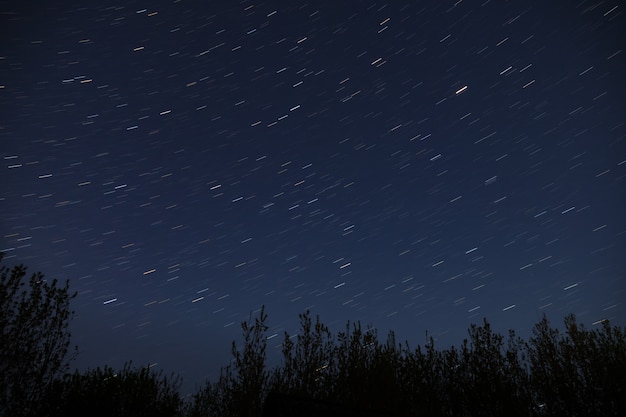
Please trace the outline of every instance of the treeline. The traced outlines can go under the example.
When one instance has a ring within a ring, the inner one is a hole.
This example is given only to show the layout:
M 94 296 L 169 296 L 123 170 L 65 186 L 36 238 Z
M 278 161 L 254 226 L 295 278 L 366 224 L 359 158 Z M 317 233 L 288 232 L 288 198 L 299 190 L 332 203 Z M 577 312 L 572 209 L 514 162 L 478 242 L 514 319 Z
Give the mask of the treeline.
M 566 318 L 564 333 L 552 327 L 546 317 L 534 326 L 531 338 L 527 342 L 510 331 L 507 338 L 493 331 L 486 319 L 481 326 L 473 325 L 469 328 L 468 337 L 460 346 L 439 350 L 432 339 L 424 346 L 413 349 L 406 343 L 398 344 L 392 331 L 383 343 L 372 328 L 363 328 L 360 323 L 348 324 L 345 330 L 335 335 L 317 318 L 313 321 L 309 312 L 300 315 L 300 330 L 297 336 L 284 335 L 282 364 L 272 370 L 265 367 L 267 317 L 262 309 L 260 315 L 252 321 L 243 324 L 243 345 L 239 350 L 234 342 L 232 366 L 224 368 L 220 379 L 196 394 L 188 411 L 188 416 L 254 416 L 260 414 L 263 400 L 269 392 L 275 392 L 348 406 L 354 409 L 377 411 L 384 415 L 420 416 L 626 416 L 626 335 L 623 329 L 604 322 L 600 329 L 587 330 L 571 315 Z
M 183 398 L 180 393 L 180 379 L 146 367 L 133 367 L 130 363 L 119 371 L 107 367 L 81 372 L 68 373 L 69 334 L 66 325 L 72 317 L 67 305 L 73 297 L 66 287 L 46 282 L 41 274 L 35 274 L 25 283 L 26 268 L 19 266 L 10 271 L 3 267 L 0 284 L 0 416 L 172 416 L 176 417 L 290 415 L 348 415 L 449 416 L 626 416 L 626 330 L 605 321 L 595 329 L 587 329 L 571 315 L 565 319 L 563 331 L 551 326 L 546 316 L 535 325 L 528 341 L 518 337 L 511 330 L 506 337 L 492 330 L 488 322 L 470 326 L 467 339 L 458 346 L 439 350 L 431 337 L 427 345 L 414 347 L 397 342 L 392 331 L 382 341 L 374 329 L 349 322 L 344 330 L 335 334 L 316 317 L 307 312 L 300 315 L 300 328 L 297 335 L 284 334 L 281 364 L 270 369 L 266 363 L 268 325 L 265 310 L 242 324 L 242 342 L 232 344 L 232 359 L 216 381 L 207 383 L 191 397 Z M 269 395 L 273 400 L 271 408 L 263 408 Z M 317 410 L 312 404 L 323 404 Z
M 144 368 L 133 368 L 129 365 L 117 373 L 108 368 L 73 374 L 56 381 L 46 402 L 51 415 L 64 416 L 96 411 L 108 416 L 208 416 L 233 417 L 261 415 L 265 398 L 271 392 L 345 406 L 351 409 L 376 411 L 382 415 L 419 416 L 626 416 L 626 335 L 623 329 L 604 322 L 599 329 L 587 330 L 572 316 L 566 317 L 564 333 L 553 327 L 545 317 L 534 326 L 532 337 L 525 342 L 511 331 L 507 338 L 492 330 L 488 322 L 470 327 L 468 337 L 459 347 L 437 349 L 433 341 L 413 349 L 406 343 L 398 344 L 392 332 L 382 342 L 372 328 L 362 328 L 360 323 L 348 324 L 345 330 L 334 335 L 317 317 L 314 321 L 308 312 L 300 316 L 300 330 L 296 337 L 284 334 L 282 364 L 270 370 L 266 365 L 267 317 L 263 309 L 257 318 L 242 324 L 243 340 L 240 346 L 233 342 L 233 359 L 215 383 L 208 383 L 191 398 L 183 399 L 177 391 L 181 380 Z

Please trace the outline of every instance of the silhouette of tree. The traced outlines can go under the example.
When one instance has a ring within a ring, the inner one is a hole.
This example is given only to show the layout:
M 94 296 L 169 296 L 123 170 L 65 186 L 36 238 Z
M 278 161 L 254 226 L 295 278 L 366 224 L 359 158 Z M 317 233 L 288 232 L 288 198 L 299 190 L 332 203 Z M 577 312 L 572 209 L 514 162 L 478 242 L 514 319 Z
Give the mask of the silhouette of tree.
M 282 352 L 284 361 L 283 366 L 277 369 L 272 378 L 272 390 L 276 391 L 319 398 L 329 396 L 329 373 L 333 368 L 333 348 L 334 342 L 329 328 L 320 322 L 319 315 L 313 325 L 309 310 L 305 313 L 299 315 L 300 321 L 300 330 L 295 343 L 286 331 L 285 333 Z
M 268 327 L 266 323 L 267 316 L 263 306 L 252 324 L 252 319 L 241 324 L 244 338 L 243 350 L 239 350 L 234 341 L 232 345 L 232 352 L 234 359 L 234 368 L 236 377 L 233 392 L 234 402 L 240 406 L 237 416 L 255 416 L 260 413 L 268 379 L 268 373 L 265 368 L 267 340 L 266 334 Z
M 68 356 L 70 341 L 69 323 L 74 315 L 69 308 L 70 301 L 77 295 L 69 292 L 69 281 L 63 286 L 57 286 L 57 280 L 47 281 L 40 272 L 34 273 L 26 280 L 27 268 L 21 264 L 10 269 L 4 266 L 0 267 L 0 416 L 23 416 L 38 415 L 42 400 L 53 379 L 69 369 L 69 362 L 74 356 Z M 4 254 L 0 254 L 1 261 Z
M 222 375 L 215 385 L 210 384 L 194 398 L 195 416 L 222 416 L 256 415 L 260 399 L 265 398 L 269 392 L 274 393 L 264 415 L 289 415 L 290 410 L 305 415 L 328 417 L 334 413 L 372 413 L 409 416 L 554 416 L 559 415 L 588 416 L 595 415 L 612 416 L 625 415 L 624 398 L 626 383 L 626 338 L 623 330 L 604 323 L 601 330 L 589 331 L 578 325 L 572 315 L 565 320 L 566 330 L 564 334 L 550 327 L 546 319 L 536 325 L 531 340 L 526 342 L 510 331 L 507 339 L 493 331 L 486 319 L 481 326 L 471 325 L 469 336 L 458 348 L 436 349 L 432 337 L 426 345 L 412 350 L 406 342 L 402 345 L 396 343 L 394 334 L 390 333 L 385 344 L 379 341 L 375 329 L 369 327 L 364 330 L 359 322 L 347 324 L 346 329 L 334 336 L 318 317 L 313 321 L 309 312 L 300 315 L 300 329 L 297 335 L 284 334 L 283 349 L 283 363 L 272 371 L 270 379 L 263 365 L 265 356 L 267 317 L 262 309 L 260 318 L 243 324 L 244 344 L 242 352 L 233 347 L 234 363 L 222 370 Z
M 526 370 L 521 364 L 520 339 L 515 338 L 514 332 L 510 332 L 508 345 L 505 345 L 503 336 L 492 331 L 490 324 L 485 319 L 482 326 L 472 325 L 469 330 L 469 339 L 465 339 L 458 351 L 453 348 L 448 350 L 448 361 L 454 356 L 453 361 L 446 366 L 451 377 L 448 386 L 454 391 L 454 395 L 450 402 L 456 404 L 455 415 L 490 416 L 506 415 L 513 416 L 523 416 L 528 415 L 528 398 L 526 394 L 527 380 Z
M 190 408 L 189 413 L 193 416 L 215 416 L 232 417 L 257 416 L 261 413 L 263 400 L 267 394 L 269 386 L 269 373 L 265 367 L 267 340 L 266 334 L 268 327 L 266 323 L 267 317 L 263 306 L 258 316 L 241 324 L 244 340 L 242 350 L 238 349 L 236 343 L 232 342 L 232 352 L 233 358 L 230 365 L 222 369 L 221 374 L 216 384 L 209 383 L 194 396 L 194 403 Z
M 36 273 L 26 280 L 27 268 L 21 265 L 12 268 L 0 267 L 0 417 L 89 415 L 124 416 L 248 417 L 271 414 L 288 415 L 292 409 L 300 415 L 325 415 L 470 416 L 621 416 L 626 415 L 626 330 L 606 322 L 589 331 L 571 315 L 565 318 L 563 331 L 552 328 L 546 316 L 534 326 L 530 339 L 526 342 L 510 331 L 508 339 L 493 331 L 486 318 L 481 325 L 470 325 L 468 336 L 459 347 L 436 349 L 432 336 L 425 345 L 411 349 L 407 343 L 398 344 L 392 331 L 382 344 L 375 329 L 348 322 L 345 329 L 335 335 L 316 317 L 314 322 L 309 311 L 300 315 L 300 328 L 297 335 L 284 334 L 282 364 L 269 371 L 266 366 L 268 318 L 264 308 L 241 324 L 243 344 L 232 343 L 232 360 L 215 383 L 208 382 L 186 404 L 179 395 L 180 379 L 166 376 L 147 367 L 133 368 L 129 362 L 119 372 L 107 367 L 68 374 L 70 336 L 68 326 L 73 314 L 68 305 L 76 295 L 69 292 L 69 283 L 60 286 Z M 270 403 L 263 409 L 263 404 L 270 393 Z
M 417 415 L 424 414 L 430 416 L 437 416 L 441 414 L 444 383 L 443 379 L 444 375 L 442 353 L 435 348 L 434 339 L 430 337 L 424 347 L 419 346 L 413 351 L 406 341 L 404 345 L 399 373 L 399 386 L 404 410 L 407 415 Z
M 373 350 L 371 359 L 369 372 L 367 372 L 368 385 L 367 390 L 367 401 L 363 398 L 360 403 L 365 404 L 372 410 L 394 414 L 401 413 L 405 407 L 401 393 L 400 370 L 402 366 L 403 358 L 403 353 L 400 345 L 396 345 L 395 334 L 389 331 L 386 343 L 380 343 L 376 338 L 372 345 Z M 376 337 L 376 333 L 372 331 L 372 335 Z
M 575 416 L 626 415 L 626 337 L 622 329 L 609 327 L 608 322 L 604 322 L 601 330 L 588 331 L 581 325 L 577 324 L 575 317 L 571 315 L 565 319 L 565 332 L 561 333 L 557 329 L 551 328 L 546 316 L 534 327 L 528 348 L 531 370 L 530 380 L 533 390 L 533 399 L 538 415 L 545 416 Z
M 369 331 L 363 332 L 360 322 L 353 323 L 351 330 L 349 321 L 346 326 L 345 332 L 339 332 L 337 336 L 337 346 L 335 352 L 336 358 L 335 360 L 336 396 L 347 404 L 352 405 L 357 404 L 367 393 L 367 371 L 374 345 L 375 338 L 375 334 Z

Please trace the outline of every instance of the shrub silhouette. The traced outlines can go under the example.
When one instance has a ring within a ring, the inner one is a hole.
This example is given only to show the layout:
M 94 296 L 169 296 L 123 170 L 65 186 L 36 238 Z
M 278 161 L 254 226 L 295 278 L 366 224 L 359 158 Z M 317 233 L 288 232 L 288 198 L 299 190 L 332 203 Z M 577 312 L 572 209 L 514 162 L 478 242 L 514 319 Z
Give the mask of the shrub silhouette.
M 269 374 L 265 367 L 267 340 L 266 334 L 268 327 L 266 323 L 267 315 L 262 306 L 259 316 L 241 324 L 244 340 L 243 349 L 239 350 L 235 342 L 232 343 L 232 349 L 233 359 L 230 365 L 222 369 L 219 379 L 215 384 L 207 383 L 205 387 L 194 395 L 193 402 L 188 411 L 190 416 L 221 416 L 225 417 L 234 416 L 257 416 L 261 413 L 262 403 L 268 391 Z
M 117 371 L 107 366 L 83 372 L 74 372 L 57 381 L 49 392 L 46 410 L 46 415 L 53 416 L 66 416 L 83 415 L 120 417 L 124 416 L 167 417 L 173 417 L 181 414 L 183 407 L 183 403 L 179 393 L 180 379 L 176 377 L 168 377 L 147 367 L 133 368 L 131 363 L 127 363 L 121 370 Z
M 528 347 L 531 369 L 530 381 L 533 389 L 533 399 L 545 416 L 558 416 L 566 414 L 573 416 L 626 415 L 626 336 L 623 329 L 612 327 L 607 321 L 603 322 L 601 330 L 589 331 L 577 323 L 574 316 L 570 315 L 565 320 L 565 331 L 562 335 L 557 329 L 551 328 L 545 316 L 534 328 Z
M 359 322 L 347 324 L 345 330 L 333 335 L 317 316 L 314 322 L 309 312 L 300 315 L 300 330 L 296 336 L 284 335 L 282 364 L 269 371 L 266 366 L 267 315 L 262 308 L 258 316 L 242 323 L 243 342 L 240 346 L 233 342 L 231 363 L 223 369 L 216 383 L 207 382 L 184 407 L 177 390 L 178 382 L 143 368 L 136 370 L 127 367 L 116 373 L 110 368 L 72 374 L 57 382 L 57 392 L 52 391 L 49 409 L 61 416 L 96 410 L 96 415 L 127 416 L 241 416 L 298 415 L 330 417 L 334 415 L 407 416 L 622 416 L 626 410 L 624 391 L 626 384 L 626 335 L 622 329 L 604 322 L 601 329 L 587 330 L 570 315 L 565 320 L 565 332 L 552 328 L 545 317 L 533 328 L 533 336 L 526 342 L 510 331 L 507 339 L 493 331 L 488 321 L 469 327 L 468 336 L 459 347 L 437 349 L 432 337 L 426 345 L 411 349 L 407 343 L 398 344 L 392 331 L 383 344 L 374 329 L 362 327 Z M 271 399 L 264 411 L 262 406 L 266 398 Z
M 380 342 L 375 329 L 362 327 L 360 323 L 347 324 L 346 329 L 334 336 L 318 317 L 313 321 L 309 312 L 300 315 L 300 331 L 294 337 L 285 332 L 282 351 L 284 361 L 267 375 L 260 361 L 265 357 L 266 315 L 262 309 L 260 318 L 243 324 L 244 338 L 243 354 L 233 349 L 235 368 L 226 367 L 217 384 L 210 384 L 196 396 L 194 416 L 241 415 L 259 415 L 258 400 L 271 392 L 271 406 L 264 414 L 288 415 L 289 410 L 309 409 L 306 415 L 328 415 L 333 410 L 356 410 L 387 415 L 420 416 L 617 416 L 626 415 L 625 391 L 626 383 L 626 335 L 622 329 L 604 322 L 601 329 L 587 330 L 571 315 L 565 319 L 565 332 L 552 328 L 546 316 L 533 328 L 533 336 L 526 342 L 510 331 L 507 339 L 493 331 L 488 321 L 469 327 L 468 336 L 460 346 L 437 350 L 432 337 L 426 345 L 411 349 L 407 343 L 397 345 L 394 333 L 390 332 L 385 343 Z M 236 398 L 251 398 L 242 414 L 242 405 L 233 400 L 243 385 L 256 392 Z M 257 360 L 243 361 L 237 359 L 247 355 Z M 316 403 L 319 407 L 305 406 Z M 253 382 L 244 383 L 247 377 Z M 281 411 L 280 401 L 285 401 Z
M 9 416 L 13 417 L 37 415 L 46 392 L 55 378 L 68 370 L 73 355 L 68 356 L 70 341 L 69 323 L 74 315 L 69 308 L 70 300 L 77 295 L 69 292 L 69 282 L 59 287 L 56 279 L 49 281 L 40 273 L 33 273 L 27 281 L 27 268 L 21 264 L 10 269 L 4 266 L 0 267 L 0 416 Z M 4 258 L 0 252 L 0 262 Z
M 284 364 L 275 370 L 272 376 L 272 390 L 291 393 L 297 395 L 304 395 L 318 398 L 322 398 L 328 394 L 326 386 L 329 382 L 327 377 L 335 365 L 331 362 L 334 358 L 332 336 L 330 330 L 317 319 L 314 325 L 308 312 L 307 314 L 300 314 L 301 333 L 296 336 L 296 342 L 294 343 L 288 333 L 285 332 L 282 351 Z
M 494 331 L 485 318 L 482 325 L 470 325 L 467 338 L 457 347 L 437 349 L 432 338 L 423 346 L 411 348 L 407 342 L 398 344 L 392 331 L 382 343 L 374 328 L 348 322 L 344 330 L 334 335 L 318 316 L 313 320 L 309 311 L 300 315 L 300 329 L 296 335 L 284 334 L 281 364 L 272 369 L 266 367 L 268 318 L 264 308 L 241 324 L 243 344 L 232 343 L 232 359 L 214 383 L 208 382 L 185 402 L 179 394 L 180 379 L 145 367 L 133 368 L 129 362 L 118 372 L 107 366 L 83 372 L 67 373 L 70 336 L 67 327 L 71 317 L 69 283 L 60 288 L 55 280 L 47 282 L 39 272 L 25 281 L 27 269 L 21 265 L 11 269 L 0 267 L 0 416 L 146 416 L 233 417 L 301 415 L 330 417 L 334 415 L 459 416 L 626 416 L 626 331 L 606 321 L 589 331 L 571 315 L 565 318 L 563 331 L 553 328 L 545 315 L 534 327 L 527 342 L 510 331 L 507 338 Z

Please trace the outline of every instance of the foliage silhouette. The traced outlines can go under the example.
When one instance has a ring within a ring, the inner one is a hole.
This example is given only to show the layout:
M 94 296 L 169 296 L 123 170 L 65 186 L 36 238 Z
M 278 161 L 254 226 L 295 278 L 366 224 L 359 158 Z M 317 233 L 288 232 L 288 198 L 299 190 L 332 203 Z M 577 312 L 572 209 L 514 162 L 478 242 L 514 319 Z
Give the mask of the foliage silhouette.
M 626 415 L 626 335 L 623 329 L 611 326 L 607 321 L 603 322 L 601 330 L 587 331 L 582 324 L 577 324 L 575 317 L 571 315 L 565 318 L 565 331 L 563 335 L 556 329 L 551 328 L 545 316 L 534 328 L 528 349 L 532 372 L 530 376 L 534 402 L 541 408 L 541 415 L 550 416 L 570 415 L 579 416 L 612 415 Z
M 59 288 L 56 280 L 46 281 L 40 272 L 25 281 L 27 269 L 21 265 L 11 269 L 0 267 L 0 416 L 64 416 L 68 415 L 230 417 L 269 415 L 284 416 L 295 410 L 302 415 L 329 417 L 333 415 L 458 416 L 626 416 L 626 331 L 605 321 L 592 330 L 587 329 L 572 315 L 565 317 L 563 331 L 553 328 L 545 315 L 534 327 L 527 342 L 510 331 L 507 338 L 494 331 L 485 318 L 482 324 L 470 326 L 467 338 L 457 347 L 437 350 L 432 336 L 424 346 L 411 348 L 407 342 L 398 343 L 392 331 L 383 343 L 373 328 L 348 322 L 344 330 L 334 335 L 327 326 L 308 312 L 299 315 L 300 329 L 296 335 L 284 334 L 281 364 L 269 370 L 266 364 L 268 317 L 264 308 L 241 324 L 243 344 L 232 343 L 232 359 L 214 383 L 208 382 L 185 402 L 179 394 L 180 378 L 166 376 L 147 367 L 133 368 L 129 362 L 119 372 L 107 367 L 68 374 L 70 335 L 66 327 L 71 319 L 69 283 Z
M 284 363 L 282 367 L 275 369 L 272 378 L 272 390 L 288 392 L 299 395 L 306 395 L 316 397 L 323 397 L 328 392 L 325 387 L 328 382 L 327 378 L 334 364 L 330 361 L 334 359 L 332 335 L 328 327 L 322 324 L 318 316 L 314 325 L 308 313 L 299 315 L 301 326 L 301 332 L 296 337 L 296 342 L 294 343 L 288 333 L 285 332 L 282 351 Z
M 194 395 L 193 403 L 189 410 L 189 416 L 211 416 L 236 417 L 258 416 L 261 412 L 263 401 L 268 392 L 269 374 L 265 367 L 267 340 L 266 334 L 268 327 L 266 323 L 267 315 L 262 307 L 257 317 L 241 324 L 244 341 L 243 349 L 239 350 L 235 342 L 232 343 L 232 349 L 233 359 L 230 365 L 223 368 L 218 381 L 214 384 L 209 383 L 202 389 Z
M 285 332 L 282 350 L 284 361 L 267 375 L 260 359 L 265 357 L 266 316 L 263 310 L 253 326 L 244 324 L 244 352 L 256 361 L 240 361 L 242 354 L 234 350 L 236 374 L 246 376 L 256 383 L 244 385 L 258 392 L 239 399 L 252 398 L 244 412 L 232 395 L 242 388 L 243 380 L 233 377 L 232 368 L 227 367 L 216 385 L 209 384 L 196 398 L 194 416 L 259 415 L 258 400 L 272 392 L 272 406 L 267 408 L 277 415 L 289 415 L 289 410 L 311 408 L 305 404 L 320 403 L 319 410 L 359 410 L 388 415 L 419 416 L 617 416 L 626 415 L 625 389 L 626 385 L 626 335 L 623 329 L 603 321 L 601 329 L 587 330 L 572 315 L 565 318 L 565 333 L 553 328 L 545 316 L 533 329 L 533 336 L 527 343 L 510 331 L 507 339 L 493 331 L 488 321 L 469 327 L 468 336 L 458 348 L 436 349 L 432 337 L 425 346 L 411 349 L 408 344 L 397 344 L 392 331 L 385 342 L 380 342 L 374 329 L 362 327 L 360 323 L 347 324 L 346 329 L 334 336 L 318 317 L 313 321 L 309 312 L 300 315 L 300 331 L 294 337 Z M 330 411 L 308 411 L 307 415 L 325 415 Z M 284 404 L 283 410 L 278 403 L 282 397 Z M 331 408 L 322 404 L 335 404 Z
M 69 370 L 69 362 L 75 353 L 69 356 L 70 334 L 68 326 L 74 314 L 69 308 L 70 301 L 77 295 L 69 292 L 69 281 L 63 286 L 58 286 L 57 280 L 47 281 L 41 273 L 34 273 L 26 280 L 27 268 L 21 264 L 10 269 L 3 265 L 0 269 L 0 416 L 9 416 L 13 417 L 37 415 L 39 411 L 38 407 L 55 377 Z M 0 252 L 0 262 L 4 256 Z
M 184 405 L 178 390 L 181 382 L 179 378 L 174 376 L 167 378 L 162 372 L 157 372 L 148 367 L 133 368 L 131 363 L 127 363 L 121 370 L 117 371 L 110 367 L 98 368 L 81 373 L 77 371 L 57 380 L 48 394 L 46 410 L 46 416 L 64 416 L 83 415 L 121 417 L 125 416 L 148 417 L 173 417 L 181 415 Z

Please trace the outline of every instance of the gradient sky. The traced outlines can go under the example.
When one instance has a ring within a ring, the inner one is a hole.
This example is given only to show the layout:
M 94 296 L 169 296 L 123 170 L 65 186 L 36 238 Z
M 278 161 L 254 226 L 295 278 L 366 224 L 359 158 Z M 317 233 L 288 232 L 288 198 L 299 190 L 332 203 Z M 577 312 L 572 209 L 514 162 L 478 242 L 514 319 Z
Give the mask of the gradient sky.
M 239 323 L 264 304 L 269 315 L 270 356 L 276 359 L 283 332 L 296 333 L 299 313 L 309 309 L 337 331 L 349 320 L 372 324 L 383 337 L 390 328 L 414 346 L 426 342 L 426 330 L 443 346 L 461 343 L 469 325 L 487 318 L 499 332 L 514 328 L 525 337 L 544 312 L 557 324 L 570 312 L 591 328 L 604 318 L 626 326 L 626 189 L 624 9 L 616 2 L 486 1 L 363 2 L 359 1 L 279 2 L 193 1 L 99 2 L 100 8 L 69 2 L 38 8 L 1 1 L 0 82 L 0 213 L 5 264 L 23 263 L 51 278 L 68 279 L 79 295 L 74 301 L 73 341 L 81 348 L 75 367 L 149 363 L 184 376 L 186 391 L 217 375 L 229 360 L 230 342 L 240 335 Z

